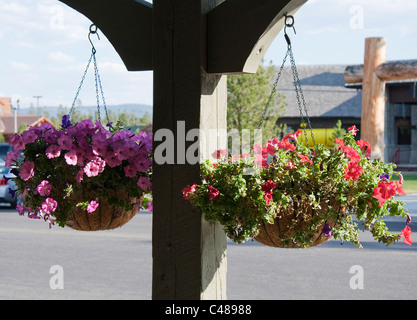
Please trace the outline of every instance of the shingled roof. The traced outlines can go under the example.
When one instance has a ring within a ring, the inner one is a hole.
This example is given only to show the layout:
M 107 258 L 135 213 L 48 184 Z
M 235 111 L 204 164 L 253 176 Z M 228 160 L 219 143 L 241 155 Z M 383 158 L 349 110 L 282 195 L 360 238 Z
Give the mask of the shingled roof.
M 362 95 L 362 91 L 349 88 L 345 88 L 344 73 L 346 66 L 342 65 L 301 65 L 297 67 L 301 85 L 304 95 L 307 107 L 308 113 L 310 117 L 338 117 L 361 118 Z M 299 117 L 300 115 L 296 95 L 294 89 L 291 67 L 285 67 L 278 83 L 278 91 L 282 93 L 286 96 L 287 107 L 284 117 Z

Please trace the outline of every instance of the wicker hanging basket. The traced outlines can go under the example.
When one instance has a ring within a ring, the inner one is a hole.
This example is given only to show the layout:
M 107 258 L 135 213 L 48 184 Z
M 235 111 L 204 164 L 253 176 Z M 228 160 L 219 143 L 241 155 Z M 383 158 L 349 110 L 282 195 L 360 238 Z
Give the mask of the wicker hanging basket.
M 98 197 L 98 206 L 96 210 L 90 213 L 80 207 L 76 207 L 70 214 L 65 225 L 75 230 L 86 231 L 110 230 L 121 227 L 132 219 L 136 215 L 138 206 L 137 207 L 138 201 L 136 198 L 130 198 L 130 202 L 132 205 L 132 210 L 124 210 L 108 202 L 107 198 L 103 197 Z M 82 194 L 76 199 L 75 203 L 83 202 L 84 201 L 97 198 L 98 192 L 94 192 L 89 190 Z M 121 199 L 126 198 L 126 195 L 120 191 L 113 191 L 109 190 L 108 193 L 120 200 Z M 143 195 L 139 201 L 139 205 L 142 203 Z
M 345 209 L 340 207 L 337 203 L 335 199 L 325 199 L 321 201 L 319 209 L 314 209 L 308 201 L 299 201 L 292 204 L 286 209 L 279 212 L 272 225 L 262 222 L 259 229 L 259 233 L 254 239 L 263 244 L 269 246 L 283 248 L 301 248 L 305 246 L 296 243 L 296 233 L 301 234 L 310 241 L 310 246 L 317 246 L 331 239 L 331 235 L 326 237 L 322 230 L 325 224 L 334 227 L 337 221 L 329 219 L 315 226 L 317 218 L 322 217 L 324 212 L 328 211 L 329 206 L 341 214 L 345 213 Z
M 90 231 L 109 230 L 121 227 L 133 218 L 137 212 L 136 208 L 135 210 L 125 211 L 108 204 L 107 200 L 101 199 L 99 201 L 99 206 L 93 213 L 89 213 L 85 210 L 78 208 L 75 209 L 68 220 L 66 225 L 73 229 L 83 231 Z M 136 203 L 136 199 L 132 199 L 132 204 Z

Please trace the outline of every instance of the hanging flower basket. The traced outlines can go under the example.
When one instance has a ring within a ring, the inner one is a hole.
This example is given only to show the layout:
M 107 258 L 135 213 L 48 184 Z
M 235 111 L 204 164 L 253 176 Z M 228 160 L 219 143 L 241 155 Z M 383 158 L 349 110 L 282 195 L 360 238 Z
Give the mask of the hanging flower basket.
M 403 202 L 393 199 L 396 194 L 404 194 L 402 175 L 392 170 L 396 166 L 390 163 L 386 164 L 379 160 L 370 160 L 370 144 L 362 140 L 354 141 L 357 130 L 353 125 L 342 140 L 335 139 L 335 145 L 331 148 L 317 144 L 313 150 L 296 141 L 301 131 L 286 135 L 282 140 L 274 139 L 268 142 L 266 146 L 255 145 L 251 153 L 228 158 L 225 150 L 219 150 L 212 155 L 218 162 L 207 161 L 201 164 L 202 183 L 187 186 L 183 190 L 183 197 L 203 212 L 207 221 L 221 222 L 229 239 L 241 244 L 251 238 L 270 246 L 292 248 L 305 248 L 318 245 L 333 238 L 360 246 L 358 222 L 362 222 L 363 226 L 370 230 L 375 239 L 387 245 L 396 242 L 402 238 L 404 242 L 411 243 L 411 233 L 408 225 L 401 234 L 390 233 L 381 218 L 387 215 L 406 217 L 410 220 Z M 396 174 L 401 178 L 395 182 L 390 179 Z
M 329 198 L 325 199 L 321 199 L 320 206 L 316 208 L 308 201 L 294 201 L 285 209 L 278 211 L 273 223 L 267 223 L 261 222 L 259 228 L 259 233 L 254 239 L 263 244 L 274 247 L 298 248 L 303 246 L 303 243 L 298 243 L 295 239 L 302 236 L 305 240 L 310 242 L 309 246 L 317 246 L 331 239 L 330 233 L 337 223 L 336 219 L 329 218 L 320 223 L 316 223 L 314 220 L 323 215 L 330 210 L 335 210 L 341 219 L 345 213 L 345 208 L 341 208 L 338 204 L 335 198 Z
M 50 226 L 56 223 L 62 227 L 67 226 L 77 230 L 90 231 L 114 229 L 128 222 L 136 213 L 140 207 L 148 208 L 151 193 L 152 163 L 152 135 L 142 132 L 136 134 L 122 128 L 121 124 L 105 129 L 99 121 L 84 120 L 71 126 L 68 116 L 64 116 L 61 129 L 57 129 L 48 124 L 30 128 L 21 134 L 14 134 L 9 143 L 15 148 L 6 156 L 6 166 L 13 167 L 17 189 L 13 190 L 19 194 L 21 201 L 17 208 L 20 215 L 27 213 L 29 218 L 42 219 L 49 222 Z

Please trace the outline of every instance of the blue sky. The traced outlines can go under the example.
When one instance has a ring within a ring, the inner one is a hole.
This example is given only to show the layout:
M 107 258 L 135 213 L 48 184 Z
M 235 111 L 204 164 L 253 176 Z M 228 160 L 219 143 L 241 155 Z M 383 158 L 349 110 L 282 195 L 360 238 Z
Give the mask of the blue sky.
M 70 106 L 73 100 L 91 51 L 87 36 L 90 21 L 82 15 L 56 0 L 0 0 L 0 96 L 11 97 L 14 105 L 19 98 L 21 107 L 37 106 L 33 96 L 42 96 L 39 106 Z M 291 35 L 295 57 L 298 64 L 359 64 L 363 62 L 365 37 L 387 37 L 387 60 L 417 59 L 417 0 L 309 0 L 295 15 L 296 35 Z M 107 104 L 112 105 L 128 103 L 152 104 L 152 72 L 128 72 L 117 54 L 104 35 L 101 34 L 101 41 L 94 41 L 97 49 L 97 57 Z M 265 60 L 280 64 L 285 51 L 285 41 L 280 33 L 266 54 Z M 94 75 L 90 72 L 79 97 L 84 105 L 95 105 Z

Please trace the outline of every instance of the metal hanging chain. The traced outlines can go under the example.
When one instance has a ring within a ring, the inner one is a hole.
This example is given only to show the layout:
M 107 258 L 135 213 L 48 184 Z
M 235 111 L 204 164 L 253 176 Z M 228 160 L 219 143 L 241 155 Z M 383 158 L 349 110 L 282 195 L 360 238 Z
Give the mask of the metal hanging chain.
M 97 64 L 96 56 L 96 52 L 97 52 L 91 39 L 91 34 L 96 34 L 99 40 L 100 40 L 99 34 L 97 32 L 97 28 L 95 24 L 91 24 L 89 30 L 88 38 L 92 47 L 92 52 L 81 80 L 80 84 L 77 91 L 73 102 L 69 112 L 69 117 L 71 117 L 72 112 L 74 108 L 79 95 L 87 73 L 91 63 L 93 60 L 94 68 L 95 85 L 96 93 L 96 97 L 97 109 L 98 121 L 101 122 L 100 105 L 100 93 L 103 103 L 103 107 L 105 111 L 107 122 L 110 123 L 109 117 L 105 100 L 100 76 Z
M 292 50 L 291 41 L 286 31 L 287 27 L 293 28 L 295 34 L 296 33 L 294 25 L 294 17 L 290 15 L 285 15 L 285 19 L 284 36 L 287 43 L 287 51 L 285 55 L 276 79 L 273 85 L 271 93 L 265 108 L 262 115 L 257 129 L 259 130 L 261 128 L 264 121 L 271 102 L 276 92 L 278 82 L 280 78 L 285 64 L 289 55 L 290 59 L 292 72 L 295 90 L 296 95 L 305 137 L 307 146 L 310 150 L 306 128 L 307 124 L 309 127 L 314 147 L 316 147 L 316 145 L 310 119 L 308 115 L 307 108 L 303 92 L 301 86 L 297 69 L 294 57 Z M 306 115 L 304 117 L 303 111 Z
M 265 108 L 261 116 L 261 118 L 257 128 L 258 130 L 261 129 L 262 126 L 268 110 L 272 101 L 274 95 L 275 95 L 278 83 L 285 65 L 285 64 L 290 52 L 288 51 L 287 51 L 279 71 L 275 82 L 274 82 L 272 90 L 268 100 Z

